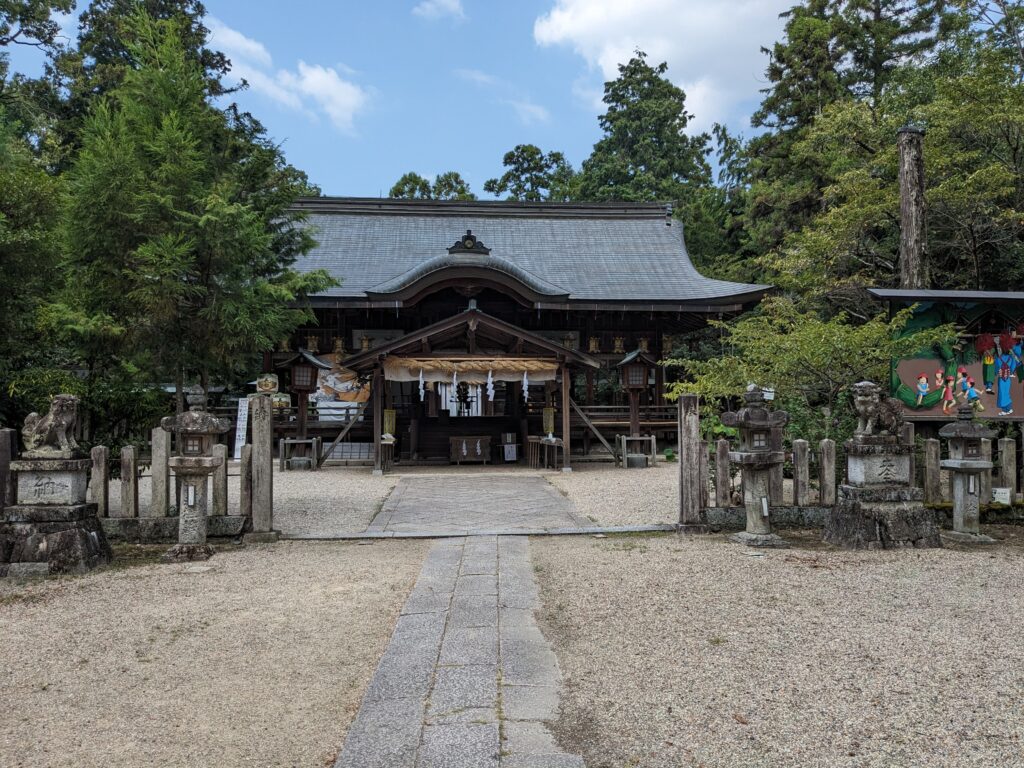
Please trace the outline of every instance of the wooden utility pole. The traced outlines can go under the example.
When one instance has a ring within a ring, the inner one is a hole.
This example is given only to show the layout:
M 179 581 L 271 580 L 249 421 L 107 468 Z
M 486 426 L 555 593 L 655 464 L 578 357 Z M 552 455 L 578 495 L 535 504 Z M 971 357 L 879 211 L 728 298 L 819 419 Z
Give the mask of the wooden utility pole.
M 900 207 L 900 278 L 899 287 L 903 289 L 926 288 L 928 283 L 927 250 L 925 223 L 925 187 L 923 150 L 924 130 L 908 125 L 898 130 Z

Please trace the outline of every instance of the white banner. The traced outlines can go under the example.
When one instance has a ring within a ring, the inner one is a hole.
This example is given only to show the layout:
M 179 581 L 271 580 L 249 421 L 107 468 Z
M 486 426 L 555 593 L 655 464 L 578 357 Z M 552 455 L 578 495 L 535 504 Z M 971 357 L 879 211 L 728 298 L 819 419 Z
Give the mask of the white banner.
M 234 460 L 240 459 L 242 447 L 246 441 L 249 413 L 249 399 L 246 397 L 240 399 L 238 403 L 234 449 Z

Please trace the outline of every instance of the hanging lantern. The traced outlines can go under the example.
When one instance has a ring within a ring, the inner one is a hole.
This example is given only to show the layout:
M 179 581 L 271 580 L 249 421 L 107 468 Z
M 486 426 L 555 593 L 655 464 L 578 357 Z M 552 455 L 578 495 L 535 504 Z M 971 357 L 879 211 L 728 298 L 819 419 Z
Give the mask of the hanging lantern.
M 318 337 L 313 335 L 306 336 L 306 349 L 310 352 L 314 354 L 318 353 L 319 349 L 319 341 Z
M 613 353 L 618 354 L 623 354 L 625 351 L 625 341 L 623 336 L 615 336 L 613 342 Z
M 641 352 L 645 353 L 649 352 L 649 341 L 647 337 L 642 337 L 638 339 L 638 346 Z
M 590 336 L 588 342 L 588 353 L 593 354 L 599 354 L 601 350 L 600 349 L 600 341 L 599 337 L 595 336 Z
M 338 336 L 333 338 L 333 353 L 337 358 L 339 360 L 345 356 L 346 352 L 343 337 Z
M 361 338 L 361 350 L 366 351 L 370 350 L 371 346 L 371 340 L 368 335 L 364 334 Z

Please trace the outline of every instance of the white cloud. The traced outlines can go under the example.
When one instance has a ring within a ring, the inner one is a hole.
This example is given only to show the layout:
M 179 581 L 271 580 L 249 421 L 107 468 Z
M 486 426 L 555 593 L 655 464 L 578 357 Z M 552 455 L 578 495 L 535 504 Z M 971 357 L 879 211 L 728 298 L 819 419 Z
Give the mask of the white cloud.
M 465 18 L 465 14 L 462 6 L 461 0 L 423 0 L 412 9 L 412 13 L 425 18 L 434 19 L 449 16 L 459 19 Z
M 542 106 L 528 101 L 522 100 L 511 99 L 503 101 L 513 108 L 521 122 L 525 125 L 529 125 L 540 122 L 547 122 L 550 116 L 548 110 Z
M 493 86 L 499 84 L 499 79 L 480 70 L 472 69 L 457 69 L 453 72 L 462 79 L 475 84 L 483 86 Z
M 534 21 L 534 41 L 543 46 L 569 46 L 607 81 L 618 76 L 617 65 L 627 62 L 637 48 L 646 52 L 650 64 L 669 63 L 668 76 L 687 92 L 687 109 L 696 116 L 692 127 L 704 131 L 714 122 L 733 122 L 739 103 L 757 96 L 764 84 L 764 71 L 768 60 L 759 50 L 780 38 L 783 23 L 777 15 L 792 5 L 792 0 L 583 0 L 554 0 L 554 8 Z M 578 98 L 592 90 L 576 83 L 573 88 Z
M 269 52 L 263 44 L 227 26 L 217 18 L 211 16 L 207 18 L 206 23 L 210 31 L 210 47 L 225 53 L 230 57 L 236 57 L 247 62 L 267 67 L 272 66 L 272 58 Z
M 263 44 L 227 26 L 217 19 L 211 17 L 207 21 L 211 33 L 210 46 L 225 53 L 232 62 L 231 74 L 236 78 L 246 80 L 254 92 L 260 93 L 283 106 L 302 113 L 314 121 L 322 114 L 340 131 L 350 134 L 354 129 L 354 118 L 368 105 L 369 91 L 341 76 L 340 71 L 350 76 L 356 72 L 343 64 L 330 67 L 298 61 L 296 70 L 274 69 L 271 55 Z
M 514 85 L 498 77 L 476 69 L 455 69 L 454 74 L 459 78 L 482 88 L 488 89 L 501 96 L 497 102 L 511 107 L 522 124 L 531 125 L 540 122 L 547 122 L 551 116 L 545 107 L 533 102 L 522 94 L 521 90 Z

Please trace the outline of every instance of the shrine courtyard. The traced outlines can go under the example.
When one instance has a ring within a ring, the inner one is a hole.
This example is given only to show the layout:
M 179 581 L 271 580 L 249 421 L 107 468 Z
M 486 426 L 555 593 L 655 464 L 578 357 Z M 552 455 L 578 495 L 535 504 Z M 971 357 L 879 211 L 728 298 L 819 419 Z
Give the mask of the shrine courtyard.
M 1019 766 L 1024 739 L 1024 658 L 1019 617 L 1024 614 L 1024 536 L 1020 527 L 984 527 L 1000 544 L 906 551 L 844 552 L 822 545 L 820 531 L 785 531 L 791 549 L 761 551 L 729 543 L 725 535 L 682 536 L 672 533 L 311 541 L 298 538 L 368 530 L 386 514 L 397 493 L 472 511 L 508 509 L 509 497 L 551 516 L 594 525 L 652 525 L 673 519 L 678 465 L 662 465 L 646 472 L 584 467 L 571 474 L 427 469 L 375 478 L 363 468 L 275 474 L 276 519 L 291 541 L 247 547 L 224 543 L 207 563 L 166 565 L 156 562 L 164 547 L 118 546 L 116 566 L 77 577 L 0 583 L 0 636 L 9 639 L 0 660 L 0 764 L 7 766 L 442 766 L 457 744 L 470 766 L 585 766 L 592 768 L 695 766 Z M 466 489 L 486 480 L 474 504 Z

